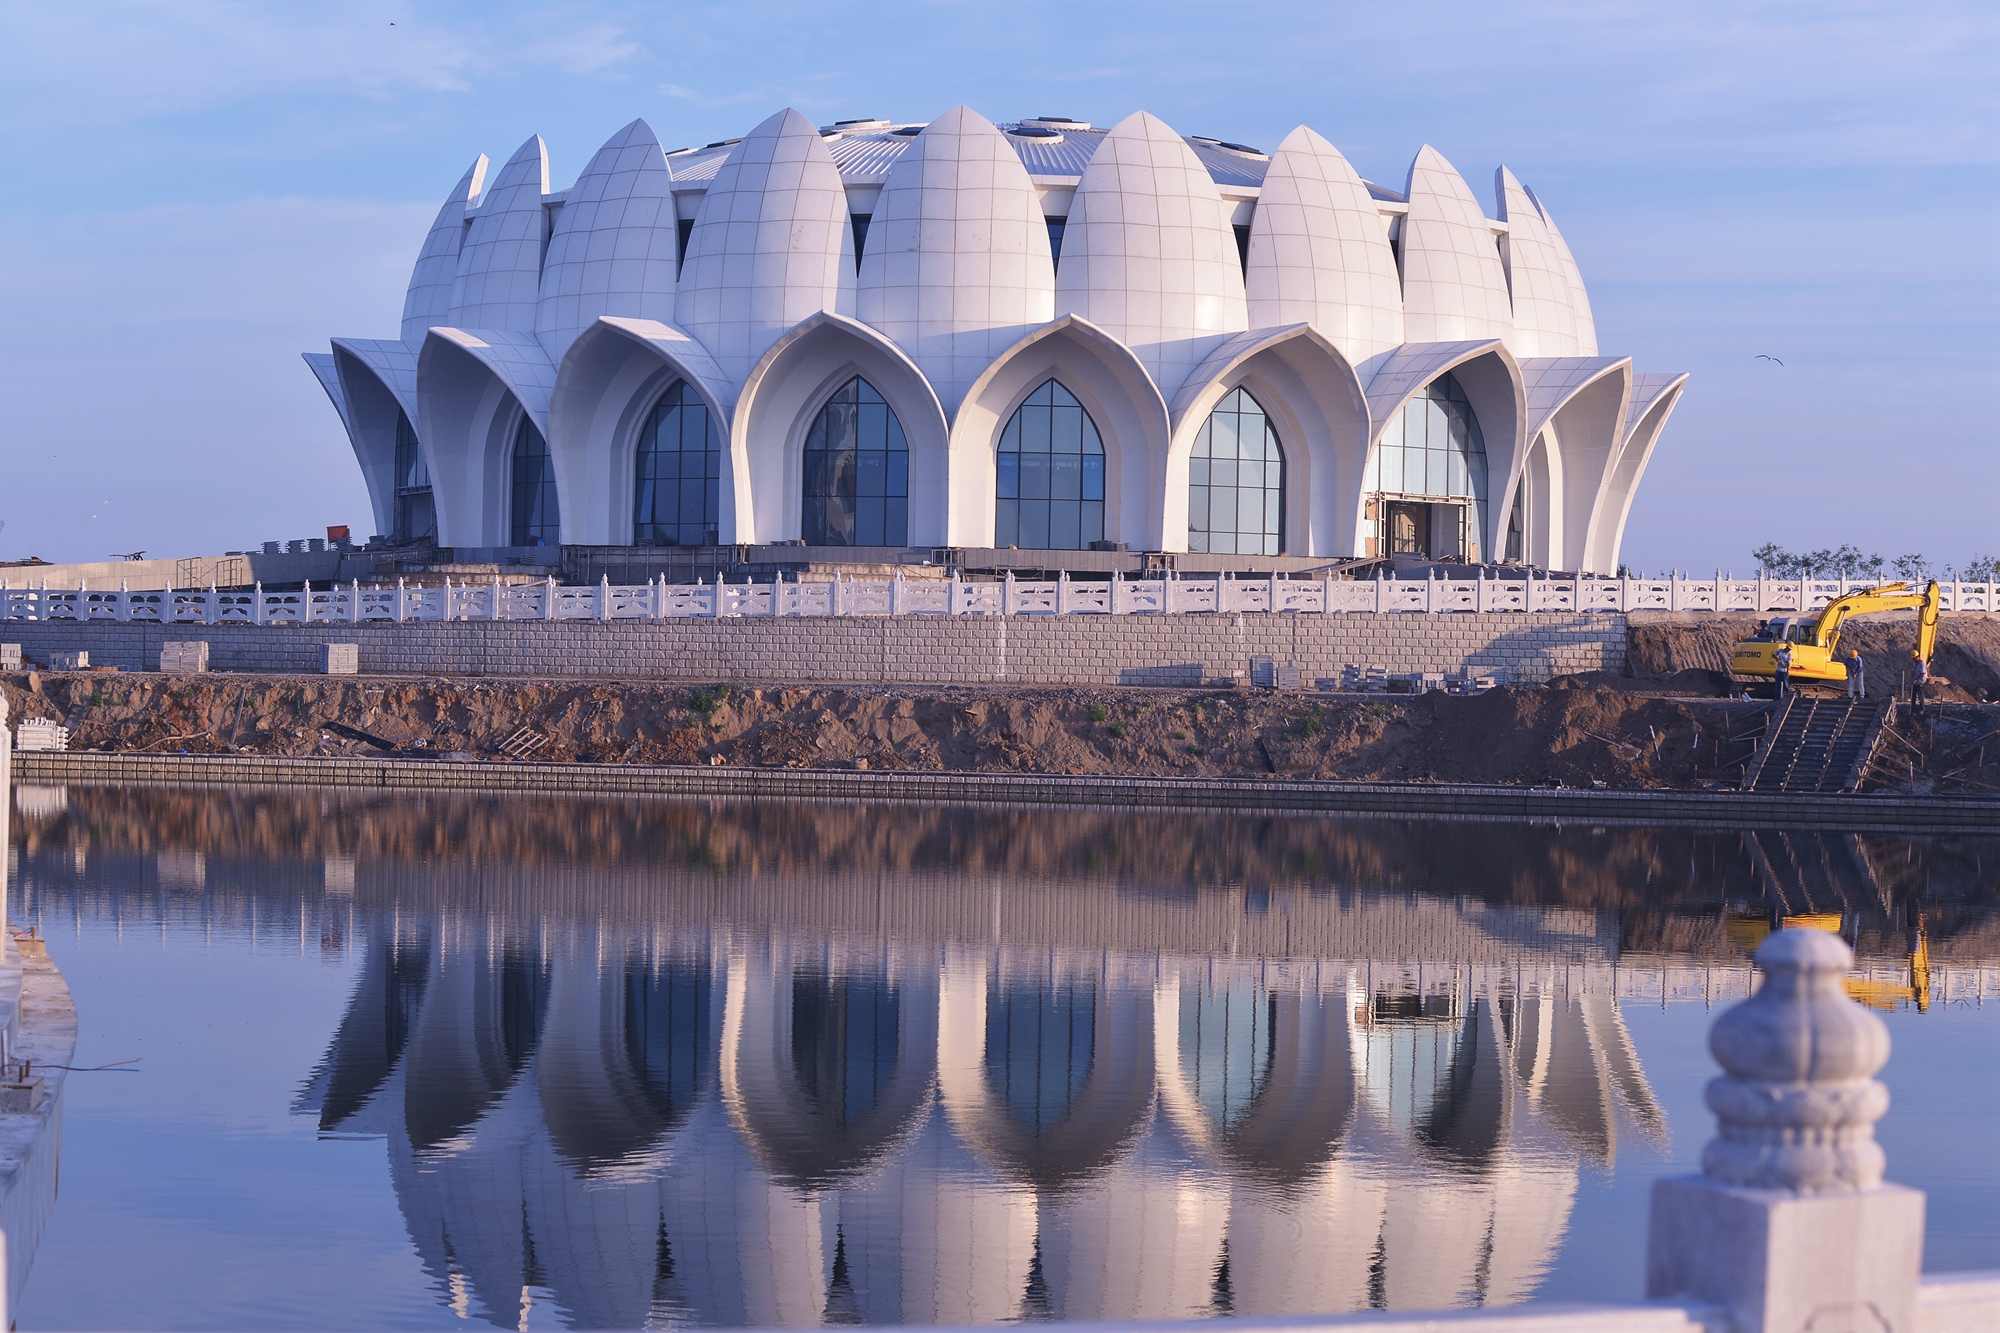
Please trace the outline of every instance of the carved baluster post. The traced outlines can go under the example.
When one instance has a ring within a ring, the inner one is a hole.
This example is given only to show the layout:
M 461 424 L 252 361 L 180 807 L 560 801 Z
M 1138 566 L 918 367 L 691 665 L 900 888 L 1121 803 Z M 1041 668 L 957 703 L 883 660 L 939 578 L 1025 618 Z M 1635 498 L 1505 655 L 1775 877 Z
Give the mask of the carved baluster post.
M 1884 1156 L 1872 1128 L 1888 1108 L 1888 1091 L 1872 1077 L 1887 1061 L 1891 1044 L 1883 1022 L 1847 996 L 1842 983 L 1853 954 L 1836 936 L 1814 929 L 1787 929 L 1768 937 L 1755 956 L 1765 982 L 1756 995 L 1726 1011 L 1711 1028 L 1709 1047 L 1726 1074 L 1709 1082 L 1705 1099 L 1719 1131 L 1703 1152 L 1703 1175 L 1662 1179 L 1653 1188 L 1648 1245 L 1648 1298 L 1706 1301 L 1725 1307 L 1736 1333 L 1786 1333 L 1809 1328 L 1866 1328 L 1901 1333 L 1914 1328 L 1924 1229 L 1924 1194 L 1883 1181 Z

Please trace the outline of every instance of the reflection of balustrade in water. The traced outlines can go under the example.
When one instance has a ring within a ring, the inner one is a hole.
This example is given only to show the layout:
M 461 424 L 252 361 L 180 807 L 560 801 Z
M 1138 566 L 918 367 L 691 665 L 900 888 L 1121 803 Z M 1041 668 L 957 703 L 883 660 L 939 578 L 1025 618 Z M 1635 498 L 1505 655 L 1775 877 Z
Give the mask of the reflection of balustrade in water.
M 932 615 L 1299 613 L 1626 612 L 1637 610 L 1807 612 L 1876 582 L 1845 578 L 1808 580 L 1502 576 L 1480 571 L 1465 579 L 1311 576 L 1126 578 L 1116 573 L 1107 581 L 1037 580 L 893 579 L 673 584 L 662 578 L 643 584 L 451 583 L 436 587 L 363 587 L 357 582 L 285 590 L 192 588 L 98 590 L 11 586 L 0 580 L 0 620 L 129 623 L 196 626 L 408 623 L 469 620 L 594 621 L 700 618 Z M 2000 609 L 2000 583 L 1941 582 L 1942 610 L 1989 613 Z

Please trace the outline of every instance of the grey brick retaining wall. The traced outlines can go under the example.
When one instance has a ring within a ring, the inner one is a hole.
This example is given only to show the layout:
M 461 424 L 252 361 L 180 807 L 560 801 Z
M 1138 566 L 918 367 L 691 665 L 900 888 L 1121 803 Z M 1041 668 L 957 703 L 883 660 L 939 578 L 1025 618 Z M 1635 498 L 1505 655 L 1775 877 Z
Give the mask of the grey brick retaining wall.
M 101 783 L 181 786 L 254 785 L 720 798 L 747 800 L 905 801 L 1129 808 L 1280 810 L 1660 826 L 1784 827 L 1859 831 L 1993 834 L 2000 829 L 2000 801 L 1965 798 L 1519 788 L 1488 786 L 1228 779 L 817 770 L 387 760 L 139 755 L 31 752 L 14 756 L 16 783 Z
M 1592 669 L 1623 670 L 1627 621 L 1621 614 L 1246 614 L 1161 616 L 761 618 L 598 622 L 474 621 L 336 626 L 233 626 L 181 628 L 139 624 L 0 621 L 0 642 L 19 642 L 30 659 L 46 663 L 51 650 L 86 649 L 92 664 L 151 671 L 164 641 L 206 640 L 211 668 L 247 672 L 318 671 L 322 644 L 358 643 L 361 672 L 390 674 L 652 677 L 693 681 L 878 682 L 917 684 L 1049 683 L 1175 685 L 1245 670 L 1253 655 L 1300 663 L 1305 680 L 1337 674 L 1342 664 L 1381 665 L 1395 672 L 1504 668 L 1525 681 Z

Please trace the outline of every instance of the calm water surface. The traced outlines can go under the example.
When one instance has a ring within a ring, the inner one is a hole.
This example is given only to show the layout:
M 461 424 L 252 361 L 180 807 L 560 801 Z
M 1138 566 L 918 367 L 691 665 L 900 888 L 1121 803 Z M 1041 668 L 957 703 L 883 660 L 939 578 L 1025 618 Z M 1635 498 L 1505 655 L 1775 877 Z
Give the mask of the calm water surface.
M 78 1002 L 81 1066 L 137 1058 L 139 1073 L 78 1073 L 69 1080 L 60 1198 L 17 1314 L 27 1328 L 638 1327 L 685 1324 L 962 1323 L 1409 1309 L 1639 1295 L 1649 1182 L 1693 1167 L 1712 1124 L 1700 1103 L 1711 1009 L 1748 993 L 1747 953 L 1777 916 L 1823 915 L 1859 949 L 1854 991 L 1881 1009 L 1895 1039 L 1885 1140 L 1893 1178 L 1929 1191 L 1928 1269 L 2000 1266 L 2000 1154 L 1993 1131 L 2000 1013 L 2000 840 L 1772 835 L 1279 817 L 29 787 L 16 794 L 16 917 L 39 922 Z

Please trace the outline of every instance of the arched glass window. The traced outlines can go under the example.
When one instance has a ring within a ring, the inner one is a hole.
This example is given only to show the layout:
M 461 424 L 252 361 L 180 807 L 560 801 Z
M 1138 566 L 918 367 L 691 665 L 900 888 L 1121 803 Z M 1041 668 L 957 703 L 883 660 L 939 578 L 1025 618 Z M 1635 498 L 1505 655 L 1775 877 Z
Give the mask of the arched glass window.
M 1446 372 L 1417 393 L 1386 426 L 1363 481 L 1369 516 L 1364 528 L 1370 543 L 1368 554 L 1406 554 L 1434 558 L 1455 557 L 1473 561 L 1481 560 L 1480 535 L 1485 531 L 1488 496 L 1487 461 L 1481 430 L 1469 400 L 1454 376 Z
M 646 546 L 710 546 L 718 544 L 722 450 L 719 433 L 706 404 L 685 381 L 677 380 L 657 402 L 639 436 L 635 468 L 634 544 Z
M 1059 1125 L 1073 1113 L 1089 1082 L 1097 1049 L 1097 996 L 1090 984 L 1073 981 L 1052 981 L 1040 987 L 1032 984 L 1001 987 L 987 1002 L 984 1060 L 985 1072 L 998 1099 L 1016 1125 L 1038 1137 Z
M 855 376 L 828 400 L 809 432 L 804 451 L 802 536 L 807 545 L 860 546 L 902 546 L 908 543 L 908 447 L 900 423 L 881 395 L 866 380 Z
M 1102 442 L 1093 421 L 1074 395 L 1052 378 L 1031 393 L 1004 428 L 997 453 L 996 546 L 1029 549 L 1084 549 L 1104 536 L 1105 469 Z
M 560 540 L 559 504 L 553 463 L 545 439 L 525 412 L 517 429 L 512 458 L 511 515 L 511 544 L 517 546 L 542 546 L 558 544 Z
M 399 410 L 397 427 L 395 461 L 395 497 L 393 541 L 402 543 L 436 537 L 436 518 L 432 484 L 418 438 L 406 414 Z
M 1283 548 L 1284 461 L 1276 430 L 1256 400 L 1239 387 L 1224 398 L 1203 425 L 1194 442 L 1189 461 L 1189 551 L 1276 556 Z

